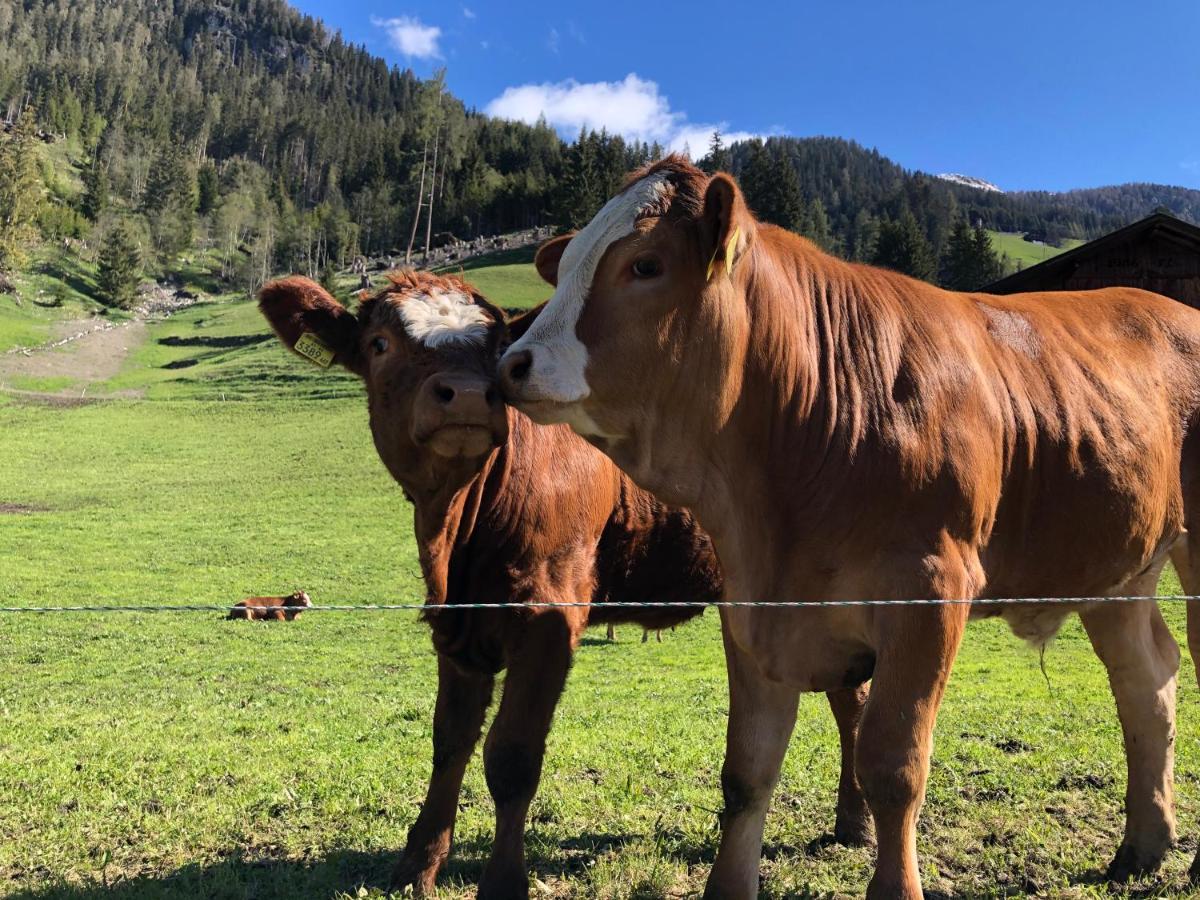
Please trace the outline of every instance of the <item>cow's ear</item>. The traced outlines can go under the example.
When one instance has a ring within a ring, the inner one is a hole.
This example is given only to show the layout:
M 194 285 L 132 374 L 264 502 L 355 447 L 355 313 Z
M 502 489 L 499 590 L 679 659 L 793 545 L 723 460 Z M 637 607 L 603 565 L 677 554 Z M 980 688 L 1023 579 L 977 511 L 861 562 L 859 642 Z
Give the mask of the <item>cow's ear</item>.
M 538 316 L 544 309 L 549 301 L 546 301 L 534 308 L 510 318 L 507 323 L 509 337 L 512 342 L 519 340 L 530 328 Z
M 334 361 L 361 375 L 363 361 L 359 344 L 359 326 L 357 318 L 318 284 L 306 278 L 294 276 L 274 281 L 263 287 L 259 295 L 259 308 L 282 342 L 290 349 L 321 365 L 328 365 Z
M 706 277 L 709 281 L 719 274 L 732 274 L 737 261 L 747 251 L 754 232 L 754 221 L 737 184 L 732 177 L 724 173 L 718 173 L 711 178 L 706 193 L 700 231 L 702 249 L 706 266 Z
M 535 267 L 539 275 L 552 286 L 557 286 L 559 263 L 565 250 L 575 233 L 571 232 L 551 239 L 540 246 L 535 257 Z

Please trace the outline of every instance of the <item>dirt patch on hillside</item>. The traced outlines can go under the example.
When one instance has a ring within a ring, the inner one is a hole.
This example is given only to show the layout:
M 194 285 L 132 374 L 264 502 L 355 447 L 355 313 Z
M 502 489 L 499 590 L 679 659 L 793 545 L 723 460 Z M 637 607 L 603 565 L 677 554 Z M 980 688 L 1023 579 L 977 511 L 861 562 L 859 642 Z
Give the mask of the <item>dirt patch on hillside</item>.
M 0 381 L 17 376 L 32 378 L 70 378 L 85 384 L 110 379 L 118 373 L 129 353 L 146 339 L 147 329 L 145 322 L 136 320 L 115 325 L 107 329 L 90 331 L 62 347 L 7 354 L 0 358 Z M 91 326 L 89 320 L 70 324 L 64 331 L 76 333 Z

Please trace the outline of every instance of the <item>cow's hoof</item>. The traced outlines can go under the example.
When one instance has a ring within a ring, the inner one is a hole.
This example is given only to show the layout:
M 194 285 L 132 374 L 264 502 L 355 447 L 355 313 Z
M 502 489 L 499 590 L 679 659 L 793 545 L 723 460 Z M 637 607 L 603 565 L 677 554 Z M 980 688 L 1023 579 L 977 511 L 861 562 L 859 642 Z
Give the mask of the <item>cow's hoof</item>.
M 1141 850 L 1131 845 L 1122 844 L 1107 869 L 1105 876 L 1108 881 L 1116 883 L 1123 883 L 1154 872 L 1160 867 L 1166 852 L 1166 848 L 1157 853 Z M 1193 873 L 1197 868 L 1193 863 Z
M 527 877 L 522 873 L 519 877 L 513 876 L 498 878 L 488 878 L 485 872 L 485 877 L 481 880 L 477 895 L 477 900 L 529 900 L 529 887 Z
M 833 832 L 833 842 L 839 845 L 847 847 L 869 847 L 875 844 L 874 830 L 870 816 L 864 817 L 838 817 Z
M 1200 884 L 1200 851 L 1198 851 L 1197 855 L 1194 859 L 1189 870 L 1189 879 L 1194 884 Z
M 388 886 L 389 893 L 401 893 L 411 888 L 413 896 L 420 897 L 430 896 L 434 894 L 438 867 L 414 861 L 405 857 L 394 867 Z

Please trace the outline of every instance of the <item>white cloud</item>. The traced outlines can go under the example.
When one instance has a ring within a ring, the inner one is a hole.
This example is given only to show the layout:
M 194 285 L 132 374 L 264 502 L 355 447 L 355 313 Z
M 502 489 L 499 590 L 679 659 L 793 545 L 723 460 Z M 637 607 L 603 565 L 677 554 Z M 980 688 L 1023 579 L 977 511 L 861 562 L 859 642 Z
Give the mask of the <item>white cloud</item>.
M 400 16 L 387 19 L 372 17 L 371 22 L 377 27 L 384 29 L 392 46 L 406 57 L 421 59 L 441 59 L 439 42 L 442 32 L 439 26 L 427 26 L 415 17 Z
M 468 7 L 462 7 L 462 13 L 465 19 L 473 20 L 477 18 L 476 14 L 473 10 Z
M 726 144 L 756 136 L 746 131 L 726 132 L 726 123 L 710 124 L 689 122 L 685 113 L 671 110 L 669 99 L 660 93 L 658 84 L 631 73 L 621 81 L 581 83 L 571 79 L 555 83 L 532 84 L 510 87 L 487 105 L 486 112 L 492 116 L 534 123 L 541 117 L 567 137 L 573 137 L 583 128 L 608 131 L 631 139 L 648 142 L 657 141 L 671 150 L 688 150 L 695 159 L 705 155 L 713 130 L 721 129 Z

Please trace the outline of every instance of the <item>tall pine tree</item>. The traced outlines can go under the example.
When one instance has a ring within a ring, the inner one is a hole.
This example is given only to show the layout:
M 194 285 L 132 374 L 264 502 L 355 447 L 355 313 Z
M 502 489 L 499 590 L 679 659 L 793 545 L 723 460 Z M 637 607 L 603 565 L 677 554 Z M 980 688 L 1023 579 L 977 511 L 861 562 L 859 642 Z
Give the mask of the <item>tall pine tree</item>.
M 124 308 L 130 306 L 135 298 L 137 285 L 141 275 L 141 256 L 138 246 L 124 223 L 118 223 L 109 233 L 100 250 L 97 278 L 101 299 L 109 305 Z
M 0 273 L 11 273 L 24 262 L 27 250 L 37 237 L 36 224 L 42 201 L 42 186 L 39 169 L 36 117 L 32 107 L 27 107 L 8 140 L 0 142 Z
M 910 210 L 905 209 L 899 218 L 883 223 L 880 229 L 873 261 L 876 264 L 922 280 L 932 280 L 936 272 L 936 262 L 933 249 Z

